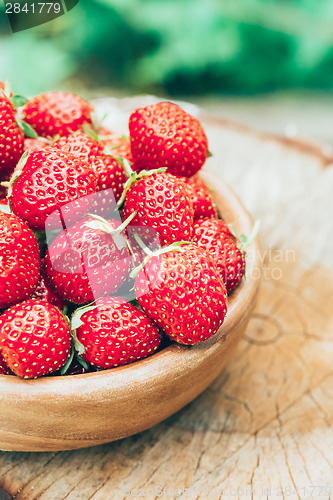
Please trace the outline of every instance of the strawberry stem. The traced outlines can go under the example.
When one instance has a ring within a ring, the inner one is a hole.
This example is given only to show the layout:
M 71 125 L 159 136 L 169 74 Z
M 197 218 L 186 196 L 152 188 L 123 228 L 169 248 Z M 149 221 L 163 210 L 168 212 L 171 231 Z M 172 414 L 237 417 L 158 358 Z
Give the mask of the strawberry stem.
M 153 252 L 147 247 L 139 236 L 135 232 L 134 237 L 139 245 L 144 251 L 147 254 L 140 265 L 135 268 L 130 274 L 130 278 L 136 278 L 140 271 L 144 268 L 146 264 L 152 257 L 156 257 L 165 253 L 173 251 L 178 251 L 182 252 L 183 250 L 182 245 L 194 244 L 192 242 L 182 240 L 178 242 L 173 243 L 169 246 L 163 247 Z

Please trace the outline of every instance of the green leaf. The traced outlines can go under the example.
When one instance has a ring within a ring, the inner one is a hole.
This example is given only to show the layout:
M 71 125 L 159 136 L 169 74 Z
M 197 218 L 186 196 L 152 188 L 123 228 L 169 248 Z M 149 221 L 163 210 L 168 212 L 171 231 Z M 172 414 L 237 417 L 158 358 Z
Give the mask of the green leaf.
M 37 139 L 38 139 L 38 135 L 35 131 L 29 124 L 22 120 L 20 120 L 19 119 L 18 124 L 26 136 L 30 138 Z
M 68 369 L 72 362 L 74 357 L 74 348 L 72 344 L 71 343 L 71 347 L 69 356 L 67 360 L 63 366 L 61 367 L 60 372 L 61 375 L 65 375 L 65 374 L 68 370 Z
M 79 363 L 87 370 L 89 370 L 89 366 L 87 362 L 80 355 L 76 353 L 76 358 Z
M 87 124 L 86 124 L 83 126 L 83 130 L 85 134 L 93 140 L 99 142 L 100 139 L 99 138 L 98 134 Z
M 14 95 L 10 100 L 12 105 L 14 108 L 15 109 L 26 104 L 28 100 L 23 96 L 19 95 Z

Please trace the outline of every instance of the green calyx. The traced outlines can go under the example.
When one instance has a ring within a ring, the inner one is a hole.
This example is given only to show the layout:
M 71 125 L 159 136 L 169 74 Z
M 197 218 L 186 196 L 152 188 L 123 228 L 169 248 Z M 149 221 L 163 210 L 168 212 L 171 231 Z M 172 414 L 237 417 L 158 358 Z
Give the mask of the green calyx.
M 16 122 L 19 128 L 23 131 L 24 135 L 30 138 L 35 139 L 39 139 L 39 137 L 38 135 L 32 127 L 26 122 L 25 121 L 18 118 L 16 118 Z
M 60 372 L 61 375 L 65 375 L 67 372 L 73 360 L 75 351 L 73 345 L 73 343 L 71 343 L 71 347 L 70 351 L 69 356 L 64 365 L 61 367 Z
M 184 250 L 183 245 L 193 245 L 193 242 L 182 240 L 178 242 L 173 243 L 170 245 L 161 248 L 153 252 L 147 247 L 139 236 L 135 232 L 134 237 L 137 242 L 146 254 L 146 256 L 143 260 L 141 264 L 134 269 L 130 274 L 130 278 L 136 278 L 139 273 L 145 266 L 150 259 L 169 252 L 176 251 L 183 252 Z
M 156 173 L 161 173 L 166 171 L 165 167 L 157 169 L 146 171 L 148 170 L 143 170 L 139 173 L 131 170 L 130 176 L 126 182 L 123 189 L 122 195 L 117 204 L 117 208 L 120 209 L 123 204 L 125 200 L 126 195 L 128 191 L 132 186 L 134 184 L 141 179 L 145 177 L 148 177 Z
M 89 125 L 90 124 L 85 123 L 83 126 L 83 132 L 90 138 L 95 141 L 100 142 L 100 139 L 98 135 Z
M 238 234 L 235 228 L 235 224 L 228 224 L 228 226 L 231 232 L 238 242 L 237 246 L 240 251 L 243 252 L 245 251 L 247 247 L 251 244 L 256 237 L 259 231 L 260 225 L 260 220 L 257 220 L 254 225 L 252 230 L 249 236 L 247 236 L 243 234 Z
M 16 180 L 22 173 L 25 165 L 30 154 L 31 153 L 27 150 L 26 150 L 21 157 L 9 182 L 8 189 L 7 197 L 10 204 L 10 199 L 12 194 L 12 190 Z
M 97 306 L 95 302 L 91 303 L 83 306 L 76 309 L 71 318 L 71 322 L 70 326 L 71 332 L 73 339 L 75 348 L 78 353 L 78 354 L 82 354 L 84 351 L 84 347 L 79 341 L 77 338 L 76 333 L 76 329 L 83 325 L 84 324 L 81 318 L 86 312 L 96 309 Z
M 14 109 L 16 109 L 20 107 L 25 105 L 28 101 L 28 99 L 21 95 L 15 95 L 11 97 L 10 96 L 10 101 Z
M 79 341 L 75 330 L 84 324 L 81 318 L 86 312 L 96 309 L 99 306 L 94 302 L 78 308 L 77 308 L 71 318 L 71 323 L 70 327 L 73 347 L 73 351 L 77 360 L 86 370 L 89 366 L 82 356 L 85 351 L 84 345 Z
M 106 220 L 102 217 L 95 214 L 87 214 L 96 220 L 84 223 L 86 224 L 84 225 L 92 229 L 96 229 L 101 230 L 113 236 L 113 240 L 119 251 L 126 246 L 127 246 L 132 255 L 132 249 L 131 249 L 129 241 L 120 234 L 122 233 L 137 214 L 137 211 L 134 211 L 122 224 L 115 228 Z

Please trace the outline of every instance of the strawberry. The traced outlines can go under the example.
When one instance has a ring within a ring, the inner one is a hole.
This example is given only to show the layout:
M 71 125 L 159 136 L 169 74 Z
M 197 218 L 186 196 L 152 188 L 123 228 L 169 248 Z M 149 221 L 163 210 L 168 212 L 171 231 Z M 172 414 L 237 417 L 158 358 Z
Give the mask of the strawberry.
M 98 300 L 95 304 L 77 310 L 72 317 L 72 330 L 78 352 L 87 362 L 100 368 L 110 368 L 133 362 L 152 354 L 156 351 L 160 343 L 161 336 L 158 330 L 147 316 L 131 304 L 119 297 L 107 297 Z
M 148 226 L 154 229 L 158 232 L 162 246 L 176 241 L 185 240 L 190 240 L 192 231 L 193 217 L 193 207 L 186 187 L 183 181 L 179 178 L 169 173 L 163 172 L 150 173 L 144 171 L 139 174 L 132 173 L 133 184 L 128 183 L 125 189 L 128 189 L 125 195 L 125 201 L 122 215 L 126 218 L 136 211 L 138 212 L 129 225 L 144 226 Z
M 29 138 L 25 138 L 24 141 L 24 151 L 28 150 L 30 152 L 39 150 L 44 148 L 48 146 L 48 143 L 43 141 L 39 139 Z
M 61 311 L 65 308 L 65 302 L 51 285 L 45 275 L 45 270 L 44 272 L 41 268 L 39 278 L 36 287 L 31 297 L 48 302 L 56 307 Z
M 240 248 L 240 243 L 231 232 L 228 226 L 221 219 L 204 219 L 196 221 L 193 226 L 193 235 L 192 240 L 199 246 L 207 250 L 211 256 L 219 272 L 221 278 L 225 284 L 227 291 L 230 292 L 240 281 L 244 275 L 245 267 L 245 258 L 244 254 Z
M 104 148 L 102 144 L 82 133 L 71 134 L 66 137 L 62 137 L 53 143 L 53 147 L 72 154 L 93 168 L 97 177 L 96 186 L 96 190 L 99 191 L 106 189 L 112 189 L 114 194 L 115 200 L 118 201 L 122 193 L 124 185 L 127 179 L 122 164 L 115 158 L 104 154 Z
M 214 335 L 222 324 L 226 313 L 227 291 L 208 252 L 193 244 L 187 245 L 181 245 L 176 243 L 147 257 L 139 270 L 135 283 L 135 289 L 138 302 L 145 313 L 172 339 L 181 344 L 191 345 L 205 340 Z
M 80 202 L 79 198 L 94 193 L 96 188 L 96 177 L 91 167 L 87 166 L 77 158 L 70 154 L 51 147 L 30 153 L 24 160 L 25 164 L 21 166 L 22 173 L 14 180 L 10 197 L 10 202 L 13 212 L 19 216 L 33 229 L 44 230 L 47 217 L 61 207 L 68 204 L 63 210 L 67 210 L 72 221 L 78 220 L 83 211 L 87 210 L 92 200 L 87 197 Z M 58 228 L 60 222 L 58 218 L 54 217 L 47 222 Z
M 1 353 L 0 354 L 0 375 L 3 374 L 9 374 L 11 373 L 9 368 L 6 363 Z
M 187 186 L 191 200 L 193 205 L 194 213 L 194 220 L 205 218 L 217 218 L 217 213 L 216 208 L 214 204 L 209 190 L 202 180 L 196 175 L 188 179 L 183 177 L 183 180 Z
M 32 231 L 28 228 L 26 224 L 15 215 L 6 213 L 0 211 L 0 239 L 1 243 L 0 254 L 0 308 L 4 308 L 26 299 L 32 294 L 37 284 L 39 272 L 39 250 L 37 241 Z
M 9 368 L 17 375 L 26 379 L 35 378 L 50 373 L 64 365 L 70 353 L 70 331 L 64 316 L 52 305 L 44 301 L 35 299 L 30 299 L 13 306 L 6 310 L 0 317 L 0 350 Z
M 66 135 L 77 130 L 81 130 L 86 123 L 91 124 L 91 116 L 92 108 L 90 104 L 77 95 L 65 92 L 46 92 L 33 98 L 26 103 L 23 109 L 23 115 L 24 119 L 35 131 L 39 136 L 46 137 L 53 137 L 58 134 L 61 136 Z
M 199 171 L 209 154 L 207 138 L 199 121 L 175 104 L 168 102 L 162 102 L 136 109 L 130 116 L 129 123 L 131 150 L 135 170 L 147 169 L 146 170 L 162 167 L 166 167 L 169 172 L 175 175 L 189 177 Z
M 133 159 L 131 153 L 131 146 L 129 141 L 126 137 L 122 136 L 108 136 L 107 131 L 103 131 L 107 133 L 105 135 L 100 137 L 100 141 L 102 145 L 108 149 L 114 156 L 122 158 L 132 163 Z
M 83 304 L 103 295 L 114 293 L 128 277 L 131 264 L 131 256 L 127 246 L 127 238 L 121 234 L 122 228 L 118 222 L 114 220 L 102 222 L 91 217 L 80 222 L 60 233 L 49 247 L 45 257 L 45 269 L 48 277 L 52 284 L 63 298 L 77 304 Z
M 0 89 L 0 174 L 6 172 L 10 172 L 13 170 L 23 153 L 24 143 L 24 138 L 23 134 L 17 125 L 15 120 L 14 109 L 10 101 Z

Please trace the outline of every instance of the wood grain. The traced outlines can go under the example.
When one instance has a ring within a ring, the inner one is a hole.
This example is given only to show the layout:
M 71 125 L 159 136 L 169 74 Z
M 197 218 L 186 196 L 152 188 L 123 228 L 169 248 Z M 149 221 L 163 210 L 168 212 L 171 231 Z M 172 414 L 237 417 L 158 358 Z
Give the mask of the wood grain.
M 216 175 L 227 179 L 245 202 L 249 210 L 261 220 L 264 270 L 261 291 L 254 315 L 234 355 L 221 374 L 205 392 L 180 412 L 141 434 L 110 444 L 83 450 L 53 453 L 0 453 L 0 486 L 19 500 L 27 499 L 56 500 L 92 499 L 97 500 L 134 498 L 134 493 L 144 492 L 147 498 L 176 498 L 171 490 L 187 488 L 182 498 L 203 498 L 201 487 L 212 494 L 207 498 L 289 498 L 314 499 L 333 498 L 333 330 L 332 297 L 333 288 L 332 215 L 333 205 L 331 193 L 333 170 L 330 166 L 324 169 L 321 157 L 270 138 L 215 123 L 206 124 L 213 156 L 209 161 Z M 170 496 L 158 496 L 158 487 L 165 487 Z

